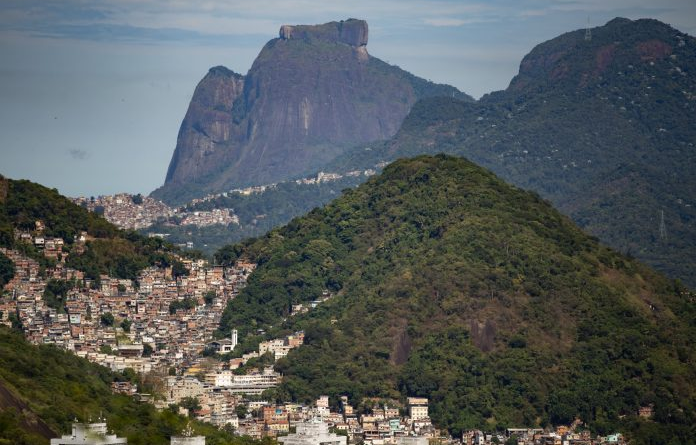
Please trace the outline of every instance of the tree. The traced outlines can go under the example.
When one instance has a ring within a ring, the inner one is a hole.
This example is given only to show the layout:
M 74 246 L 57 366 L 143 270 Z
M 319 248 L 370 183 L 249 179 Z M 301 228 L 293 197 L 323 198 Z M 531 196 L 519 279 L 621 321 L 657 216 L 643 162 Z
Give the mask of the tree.
M 245 418 L 248 412 L 247 406 L 241 404 L 237 404 L 235 408 L 235 411 L 238 417 L 242 419 Z
M 188 409 L 188 416 L 193 419 L 195 411 L 201 410 L 201 406 L 198 398 L 194 397 L 186 397 L 181 400 L 179 404 L 182 408 Z
M 188 276 L 189 274 L 189 270 L 185 267 L 184 263 L 178 260 L 174 260 L 172 263 L 172 274 L 174 278 L 177 278 L 183 276 Z
M 175 314 L 179 309 L 188 310 L 192 309 L 196 307 L 196 301 L 195 299 L 187 297 L 182 300 L 179 300 L 171 302 L 169 308 L 170 314 Z
M 12 312 L 8 314 L 8 318 L 11 323 L 13 329 L 20 332 L 23 332 L 23 325 L 19 316 L 17 312 Z
M 114 317 L 111 313 L 107 312 L 103 314 L 102 314 L 100 318 L 101 324 L 105 326 L 113 326 L 114 324 Z
M 211 290 L 205 293 L 203 298 L 206 305 L 208 306 L 212 305 L 213 302 L 216 296 L 216 292 Z
M 43 298 L 48 306 L 55 309 L 60 313 L 64 312 L 65 301 L 69 290 L 75 287 L 75 282 L 55 279 L 50 279 L 47 283 L 44 291 Z
M 0 289 L 2 289 L 6 283 L 10 281 L 13 278 L 15 271 L 14 263 L 7 257 L 4 254 L 0 253 Z
M 130 329 L 132 325 L 132 322 L 128 319 L 127 318 L 123 320 L 120 325 L 123 329 L 126 332 L 130 332 Z
M 138 193 L 138 194 L 132 196 L 131 199 L 134 205 L 141 205 L 143 202 L 143 198 L 142 194 Z
M 144 344 L 143 345 L 143 357 L 150 357 L 154 351 L 152 347 L 148 344 L 146 343 Z

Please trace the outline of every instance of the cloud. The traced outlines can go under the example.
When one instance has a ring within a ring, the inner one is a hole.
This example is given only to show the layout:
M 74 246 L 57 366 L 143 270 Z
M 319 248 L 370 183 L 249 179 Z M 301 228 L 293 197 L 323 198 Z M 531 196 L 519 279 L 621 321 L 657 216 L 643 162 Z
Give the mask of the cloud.
M 259 0 L 246 2 L 209 0 L 200 3 L 178 0 L 104 0 L 96 3 L 83 0 L 5 0 L 0 6 L 0 31 L 14 31 L 40 37 L 56 39 L 72 39 L 102 41 L 106 39 L 135 42 L 172 41 L 190 40 L 196 42 L 206 41 L 223 36 L 232 37 L 275 34 L 280 25 L 321 23 L 353 17 L 372 21 L 378 18 L 387 23 L 398 23 L 401 27 L 423 26 L 423 18 L 427 17 L 426 24 L 432 26 L 459 26 L 480 21 L 486 15 L 496 11 L 500 12 L 501 8 L 474 1 L 438 0 L 425 2 L 418 0 L 355 0 L 351 2 L 329 2 L 313 0 Z M 467 17 L 462 19 L 451 17 Z
M 425 23 L 432 26 L 441 27 L 455 27 L 460 26 L 474 22 L 470 20 L 457 19 L 453 18 L 430 18 L 424 20 Z
M 88 158 L 89 157 L 89 153 L 84 150 L 80 149 L 70 149 L 68 152 L 71 157 L 76 160 L 84 160 Z

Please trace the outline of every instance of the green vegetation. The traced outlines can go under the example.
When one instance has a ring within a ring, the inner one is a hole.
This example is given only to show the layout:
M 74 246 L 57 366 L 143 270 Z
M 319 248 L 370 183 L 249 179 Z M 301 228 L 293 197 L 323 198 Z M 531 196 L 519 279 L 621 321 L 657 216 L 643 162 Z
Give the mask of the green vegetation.
M 78 284 L 74 281 L 69 281 L 54 279 L 50 279 L 47 283 L 43 294 L 43 298 L 47 306 L 56 309 L 60 313 L 65 313 L 65 304 L 69 290 L 76 288 Z
M 32 232 L 36 229 L 36 222 L 40 221 L 46 226 L 42 234 L 47 237 L 59 237 L 66 241 L 62 251 L 69 256 L 67 262 L 68 266 L 84 271 L 86 277 L 98 281 L 100 274 L 108 274 L 121 278 L 135 279 L 140 271 L 149 265 L 158 264 L 166 265 L 171 260 L 168 252 L 172 251 L 172 246 L 156 238 L 148 239 L 134 232 L 122 231 L 99 216 L 73 203 L 55 190 L 24 180 L 11 180 L 0 176 L 0 246 L 16 249 L 36 260 L 44 267 L 53 265 L 54 261 L 43 256 L 42 252 L 30 244 L 15 240 L 14 229 Z M 83 230 L 90 237 L 95 238 L 86 242 L 85 249 L 78 245 L 76 238 Z
M 0 388 L 4 407 L 0 412 L 0 443 L 36 445 L 50 443 L 45 434 L 55 437 L 68 432 L 73 419 L 97 418 L 102 412 L 109 426 L 117 435 L 126 437 L 131 445 L 167 445 L 171 435 L 179 434 L 186 427 L 188 420 L 169 410 L 157 411 L 151 404 L 139 403 L 127 396 L 111 394 L 110 382 L 124 379 L 122 375 L 112 373 L 106 369 L 51 346 L 31 346 L 20 335 L 0 326 Z M 220 444 L 251 445 L 257 442 L 244 438 L 235 437 L 210 425 L 192 422 L 195 432 L 206 436 L 206 444 Z
M 190 310 L 196 307 L 197 303 L 195 299 L 190 297 L 187 297 L 182 300 L 177 300 L 170 303 L 169 308 L 170 314 L 175 314 L 179 310 Z
M 485 96 L 478 103 L 465 103 L 452 98 L 429 98 L 415 104 L 394 140 L 384 144 L 374 144 L 369 152 L 360 147 L 324 169 L 365 167 L 379 161 L 421 154 L 442 152 L 463 156 L 489 169 L 510 183 L 539 193 L 586 230 L 617 250 L 640 259 L 673 278 L 677 278 L 696 288 L 696 270 L 693 253 L 696 249 L 696 179 L 694 142 L 696 138 L 696 77 L 682 73 L 696 73 L 696 39 L 657 21 L 616 19 L 604 26 L 592 29 L 592 42 L 585 41 L 583 30 L 567 33 L 537 46 L 522 61 L 519 75 L 513 79 L 508 89 Z M 659 234 L 662 210 L 665 218 L 666 236 Z
M 298 184 L 294 182 L 285 182 L 258 194 L 245 195 L 233 193 L 187 207 L 187 211 L 207 211 L 217 208 L 232 208 L 239 219 L 239 225 L 232 224 L 228 226 L 219 225 L 200 228 L 193 226 L 172 226 L 170 221 L 162 221 L 142 231 L 146 233 L 169 233 L 168 241 L 179 244 L 191 241 L 206 254 L 211 254 L 224 245 L 238 242 L 244 239 L 262 235 L 272 229 L 288 222 L 293 218 L 325 204 L 340 195 L 343 189 L 355 187 L 364 180 L 364 176 L 358 177 L 345 177 L 339 180 L 317 184 Z
M 14 264 L 8 257 L 1 253 L 0 254 L 0 290 L 6 284 L 14 277 L 15 269 Z
M 306 345 L 294 350 L 275 367 L 286 376 L 275 396 L 308 402 L 320 394 L 347 395 L 356 403 L 364 397 L 402 397 L 413 395 L 430 397 L 433 421 L 456 434 L 473 426 L 487 429 L 567 423 L 578 415 L 599 433 L 621 430 L 632 434 L 636 444 L 665 443 L 671 438 L 687 444 L 696 432 L 696 353 L 690 343 L 696 336 L 696 299 L 691 293 L 639 263 L 600 245 L 534 194 L 506 185 L 492 174 L 465 160 L 442 155 L 396 161 L 380 175 L 321 209 L 317 209 L 262 238 L 220 251 L 219 258 L 246 257 L 260 264 L 244 289 L 223 314 L 221 333 L 237 326 L 244 341 L 239 352 L 252 348 L 256 328 L 267 329 L 269 337 L 304 329 Z M 327 288 L 336 295 L 305 315 L 288 317 L 291 305 L 316 299 Z M 655 423 L 640 422 L 636 414 L 639 407 L 654 403 Z M 650 443 L 641 439 L 662 434 L 662 439 Z
M 202 409 L 199 400 L 195 397 L 187 397 L 182 399 L 179 405 L 183 408 L 187 409 L 189 417 L 193 418 L 196 411 Z
M 216 292 L 213 290 L 206 292 L 203 297 L 204 299 L 205 304 L 208 306 L 212 305 L 213 302 L 216 297 Z
M 101 315 L 100 320 L 101 324 L 105 326 L 113 326 L 114 324 L 114 316 L 110 312 L 106 312 Z

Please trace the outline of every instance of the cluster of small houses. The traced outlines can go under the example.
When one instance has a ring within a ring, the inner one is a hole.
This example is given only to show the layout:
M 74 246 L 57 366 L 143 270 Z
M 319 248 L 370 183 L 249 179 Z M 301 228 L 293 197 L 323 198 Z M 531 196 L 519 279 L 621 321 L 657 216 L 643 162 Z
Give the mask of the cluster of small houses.
M 138 195 L 138 200 L 135 196 L 125 193 L 99 196 L 87 198 L 83 197 L 74 198 L 73 202 L 78 205 L 82 206 L 93 212 L 98 211 L 103 211 L 103 215 L 107 220 L 121 228 L 137 230 L 149 227 L 160 218 L 168 218 L 176 214 L 176 210 L 170 207 L 162 202 L 149 197 L 143 197 Z
M 136 283 L 101 275 L 98 285 L 85 277 L 84 273 L 65 266 L 65 258 L 55 254 L 63 240 L 35 235 L 25 241 L 43 247 L 44 256 L 57 259 L 56 265 L 42 272 L 39 263 L 16 250 L 1 249 L 15 263 L 15 276 L 5 287 L 0 303 L 0 323 L 11 325 L 11 315 L 15 314 L 21 325 L 28 340 L 36 344 L 54 344 L 119 372 L 129 367 L 138 372 L 165 371 L 172 367 L 181 368 L 193 363 L 211 340 L 227 302 L 238 293 L 255 265 L 242 262 L 231 268 L 210 267 L 202 260 L 181 259 L 189 272 L 188 276 L 173 277 L 171 268 L 149 268 L 142 271 Z M 49 279 L 73 281 L 77 286 L 69 291 L 60 308 L 49 307 L 43 297 Z M 196 303 L 195 308 L 170 311 L 171 303 L 192 298 Z M 112 325 L 104 324 L 102 317 L 109 313 L 115 321 Z M 212 292 L 216 296 L 209 304 L 205 303 L 204 296 Z M 128 329 L 121 326 L 122 320 L 128 320 Z M 19 240 L 27 237 L 23 234 L 18 234 Z
M 172 208 L 162 202 L 149 197 L 144 197 L 123 193 L 114 195 L 106 195 L 88 198 L 84 197 L 73 198 L 73 202 L 86 208 L 91 211 L 103 211 L 104 218 L 121 228 L 126 229 L 140 230 L 151 226 L 159 220 L 169 220 L 173 217 L 177 217 L 180 225 L 193 225 L 200 227 L 219 225 L 239 224 L 238 216 L 234 214 L 233 209 L 225 208 L 208 211 L 200 211 L 188 212 L 179 208 Z
M 374 175 L 378 172 L 374 169 L 369 168 L 365 170 L 356 170 L 347 172 L 343 174 L 337 173 L 318 172 L 316 176 L 298 179 L 294 181 L 297 184 L 313 185 L 340 180 L 344 177 L 357 177 L 362 176 L 369 177 Z M 189 205 L 194 205 L 214 200 L 220 197 L 226 197 L 232 193 L 240 194 L 246 196 L 262 193 L 277 186 L 277 182 L 271 184 L 233 189 L 228 192 L 207 195 L 201 198 L 197 198 L 190 201 Z M 376 169 L 383 169 L 389 162 L 382 161 L 375 165 Z
M 163 409 L 178 405 L 181 412 L 221 427 L 231 426 L 239 433 L 255 438 L 272 437 L 287 445 L 366 443 L 372 445 L 426 445 L 429 440 L 467 445 L 486 445 L 505 442 L 514 437 L 519 445 L 575 445 L 624 444 L 621 435 L 592 438 L 588 432 L 575 432 L 576 425 L 551 431 L 532 429 L 509 429 L 503 435 L 468 430 L 461 438 L 453 439 L 434 427 L 429 416 L 427 398 L 409 397 L 404 408 L 377 404 L 367 413 L 358 414 L 344 395 L 338 402 L 339 411 L 332 411 L 328 396 L 321 396 L 312 407 L 294 403 L 274 404 L 260 399 L 263 392 L 278 385 L 283 377 L 270 366 L 263 369 L 246 369 L 244 374 L 235 373 L 236 369 L 253 359 L 270 353 L 276 361 L 304 343 L 304 333 L 299 331 L 284 337 L 260 342 L 257 351 L 204 368 L 201 353 L 207 349 L 221 354 L 232 352 L 238 344 L 237 331 L 233 329 L 229 339 L 212 340 L 213 331 L 218 328 L 223 309 L 245 284 L 255 264 L 239 262 L 232 268 L 208 266 L 206 261 L 181 259 L 189 272 L 189 276 L 173 277 L 171 268 L 150 268 L 143 271 L 135 283 L 102 275 L 98 285 L 85 278 L 82 272 L 66 267 L 62 251 L 63 239 L 42 237 L 43 225 L 37 221 L 35 233 L 18 233 L 17 238 L 41 249 L 46 257 L 56 259 L 56 266 L 42 272 L 38 263 L 15 250 L 1 249 L 15 264 L 15 276 L 5 287 L 0 302 L 0 323 L 11 326 L 10 314 L 16 314 L 29 341 L 38 344 L 54 344 L 119 372 L 131 367 L 136 372 L 165 374 L 173 369 L 175 374 L 162 378 L 158 397 L 139 393 L 131 382 L 113 382 L 113 392 L 131 395 Z M 73 280 L 82 284 L 69 291 L 62 310 L 46 306 L 43 295 L 48 279 Z M 90 444 L 85 432 L 103 431 L 105 423 L 75 425 L 72 436 L 52 440 L 51 444 L 76 443 Z M 333 297 L 326 291 L 312 303 L 293 305 L 291 315 L 302 314 Z M 195 308 L 170 312 L 170 304 L 187 298 L 196 300 Z M 172 443 L 204 444 L 205 438 L 172 438 Z M 117 323 L 112 326 L 105 326 L 100 317 L 108 312 Z M 198 406 L 190 413 L 183 402 L 193 398 Z M 122 319 L 130 322 L 128 329 L 117 326 Z M 85 233 L 77 237 L 77 246 L 86 241 Z M 81 435 L 85 441 L 61 442 Z M 216 297 L 207 303 L 204 297 L 212 292 Z M 142 357 L 148 347 L 148 357 Z M 647 411 L 640 416 L 650 417 Z

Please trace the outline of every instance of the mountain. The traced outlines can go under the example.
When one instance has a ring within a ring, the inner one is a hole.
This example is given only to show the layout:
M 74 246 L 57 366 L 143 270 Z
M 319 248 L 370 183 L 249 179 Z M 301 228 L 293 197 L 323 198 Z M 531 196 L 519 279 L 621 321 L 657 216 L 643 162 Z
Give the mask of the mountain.
M 194 248 L 204 254 L 212 256 L 217 250 L 226 245 L 240 242 L 246 238 L 260 236 L 272 229 L 286 223 L 296 216 L 303 214 L 318 206 L 322 206 L 341 194 L 343 189 L 354 187 L 363 182 L 363 176 L 345 176 L 339 179 L 330 181 L 310 183 L 298 183 L 294 181 L 281 182 L 260 192 L 248 194 L 238 193 L 230 193 L 185 206 L 187 211 L 209 211 L 216 208 L 233 208 L 235 214 L 239 219 L 239 224 L 219 225 L 200 227 L 189 225 L 174 225 L 167 221 L 158 222 L 140 232 L 147 233 L 168 233 L 167 241 L 178 245 L 193 242 Z M 2 275 L 0 268 L 0 284 Z
M 443 152 L 464 156 L 518 186 L 538 192 L 587 231 L 614 248 L 644 261 L 670 276 L 696 287 L 696 265 L 692 254 L 696 249 L 696 56 L 696 39 L 656 20 L 630 20 L 618 18 L 591 30 L 591 40 L 587 40 L 584 29 L 568 33 L 537 46 L 522 60 L 519 71 L 506 90 L 489 94 L 476 103 L 466 103 L 450 98 L 424 99 L 415 105 L 394 139 L 369 151 L 355 151 L 334 162 L 338 165 L 373 165 L 376 161 L 420 154 Z
M 188 420 L 170 410 L 157 411 L 153 405 L 138 402 L 129 396 L 112 394 L 111 383 L 115 381 L 126 381 L 126 375 L 114 373 L 103 367 L 93 364 L 66 351 L 50 346 L 34 346 L 24 340 L 21 334 L 0 326 L 0 443 L 18 445 L 48 444 L 50 439 L 68 433 L 73 419 L 97 418 L 103 414 L 109 426 L 118 436 L 127 438 L 130 445 L 141 445 L 170 444 L 170 435 L 177 435 L 186 428 Z M 211 425 L 194 422 L 193 426 L 198 433 L 208 436 L 208 443 L 253 445 L 253 441 L 237 438 Z
M 638 443 L 693 442 L 696 422 L 696 353 L 691 342 L 696 336 L 696 296 L 638 262 L 601 245 L 537 195 L 508 185 L 491 173 L 463 159 L 442 155 L 395 161 L 382 174 L 328 204 L 262 237 L 219 251 L 217 260 L 229 262 L 243 256 L 259 264 L 238 297 L 231 301 L 222 319 L 221 332 L 237 327 L 243 340 L 241 353 L 253 346 L 258 328 L 267 329 L 269 338 L 298 329 L 305 330 L 305 345 L 292 351 L 275 366 L 285 377 L 277 396 L 308 401 L 321 394 L 346 395 L 357 405 L 364 397 L 397 398 L 422 395 L 430 399 L 431 416 L 435 424 L 457 434 L 468 428 L 569 424 L 577 415 L 598 432 L 625 431 Z M 315 301 L 326 288 L 334 296 L 305 315 L 290 315 L 291 304 Z M 655 415 L 651 422 L 638 420 L 637 409 L 653 404 Z
M 444 96 L 472 100 L 453 87 L 429 82 L 369 55 L 367 51 L 368 27 L 364 20 L 349 19 L 315 26 L 282 26 L 278 37 L 266 43 L 245 77 L 223 67 L 213 67 L 197 86 L 179 132 L 177 143 L 163 187 L 153 192 L 153 196 L 167 201 L 180 203 L 208 192 L 225 191 L 234 187 L 273 183 L 315 171 L 350 146 L 389 138 L 395 134 L 415 101 L 423 97 Z
M 53 189 L 25 180 L 13 180 L 0 176 L 0 247 L 15 249 L 36 260 L 44 267 L 65 259 L 66 265 L 85 272 L 85 277 L 98 280 L 101 274 L 108 274 L 120 278 L 135 279 L 142 268 L 157 263 L 165 265 L 174 261 L 170 254 L 175 251 L 174 247 L 156 238 L 146 238 L 134 232 L 122 231 L 98 215 L 76 204 Z M 64 244 L 55 258 L 47 258 L 42 250 L 32 243 L 20 240 L 15 235 L 23 231 L 35 237 L 54 237 L 64 239 Z M 11 262 L 0 252 L 0 285 L 10 280 L 14 272 Z M 83 231 L 87 235 L 83 243 L 78 239 Z

